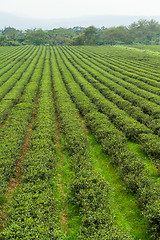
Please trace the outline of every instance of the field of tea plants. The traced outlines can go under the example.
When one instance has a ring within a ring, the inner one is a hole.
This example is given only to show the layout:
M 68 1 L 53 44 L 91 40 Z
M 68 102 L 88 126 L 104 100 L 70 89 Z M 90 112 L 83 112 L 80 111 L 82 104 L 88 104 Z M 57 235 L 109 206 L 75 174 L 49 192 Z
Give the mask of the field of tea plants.
M 19 47 L 0 47 L 0 117 L 1 127 L 0 190 L 0 239 L 47 239 L 72 239 L 135 240 L 160 239 L 160 106 L 160 46 L 153 47 L 105 46 L 100 47 L 86 46 L 75 47 L 65 46 L 61 47 L 39 46 L 23 46 Z

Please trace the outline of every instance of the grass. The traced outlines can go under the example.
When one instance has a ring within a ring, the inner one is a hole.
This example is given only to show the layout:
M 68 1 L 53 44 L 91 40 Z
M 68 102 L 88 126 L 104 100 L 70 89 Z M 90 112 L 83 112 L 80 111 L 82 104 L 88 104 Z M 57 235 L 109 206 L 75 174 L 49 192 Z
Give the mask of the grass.
M 96 140 L 89 130 L 90 148 L 90 153 L 92 164 L 95 168 L 96 171 L 100 173 L 109 184 L 111 188 L 110 195 L 110 207 L 112 211 L 116 218 L 117 224 L 130 234 L 136 240 L 143 240 L 150 239 L 149 233 L 147 231 L 149 227 L 145 219 L 142 214 L 136 197 L 126 191 L 125 185 L 118 173 L 118 170 L 113 167 L 110 163 L 109 157 L 103 151 L 100 144 Z
M 152 159 L 145 153 L 144 153 L 139 144 L 134 142 L 130 140 L 127 141 L 128 148 L 134 152 L 139 157 L 140 157 L 145 165 L 150 175 L 150 177 L 152 177 L 155 181 L 156 179 L 160 186 L 160 173 L 158 169 L 159 168 L 156 168 L 152 162 Z
M 7 202 L 7 200 L 5 196 L 1 195 L 0 196 L 0 205 L 2 205 Z
M 65 211 L 66 213 L 66 228 L 62 227 L 61 225 L 61 221 L 59 222 L 58 239 L 73 240 L 77 240 L 80 233 L 81 219 L 77 210 L 76 206 L 73 205 L 69 200 L 71 196 L 70 195 L 70 187 L 71 181 L 74 175 L 74 173 L 71 168 L 71 163 L 68 151 L 65 147 L 65 139 L 63 133 L 60 138 L 61 146 L 61 150 L 57 152 L 57 156 L 59 159 L 59 163 L 61 164 L 57 164 L 57 168 L 55 176 L 53 180 L 56 186 L 55 191 L 55 197 L 57 201 L 57 209 L 58 213 L 57 214 L 60 220 L 61 216 L 61 212 Z M 63 193 L 61 190 L 60 192 L 59 184 L 61 184 L 61 188 L 63 188 Z M 61 180 L 59 179 L 59 175 L 61 176 Z M 63 153 L 63 157 L 62 159 L 62 155 Z
M 129 49 L 132 50 L 141 52 L 149 54 L 156 55 L 160 56 L 160 52 L 156 51 L 151 50 L 153 49 L 141 48 L 137 48 L 135 45 L 131 46 L 126 45 L 122 46 L 123 45 L 117 45 L 116 47 Z M 140 46 L 139 44 L 138 46 Z

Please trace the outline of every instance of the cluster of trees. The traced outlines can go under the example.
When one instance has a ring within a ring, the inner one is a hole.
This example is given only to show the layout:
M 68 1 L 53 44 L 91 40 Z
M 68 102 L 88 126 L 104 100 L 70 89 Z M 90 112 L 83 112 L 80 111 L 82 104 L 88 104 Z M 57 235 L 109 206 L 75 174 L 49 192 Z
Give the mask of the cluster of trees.
M 86 28 L 77 26 L 72 28 L 54 28 L 53 30 L 29 29 L 24 31 L 15 29 L 16 28 L 7 27 L 3 30 L 0 31 L 0 46 L 11 45 L 24 45 L 28 44 L 39 45 L 46 45 L 44 44 L 53 45 L 100 45 L 109 44 L 113 45 L 118 44 L 160 44 L 160 25 L 157 21 L 153 20 L 148 21 L 148 20 L 143 19 L 133 23 L 127 27 L 126 26 L 122 26 L 106 28 L 105 27 L 99 28 L 92 26 Z
M 5 29 L 0 31 L 0 46 L 8 46 L 13 45 L 11 46 L 18 45 L 46 45 L 44 44 L 53 45 L 66 45 L 70 43 L 74 37 L 84 30 L 84 28 L 80 27 L 68 28 L 70 29 L 62 28 L 56 28 L 52 30 L 32 29 L 28 29 L 24 31 L 15 29 L 15 28 L 10 27 L 6 27 Z
M 110 45 L 119 44 L 160 44 L 160 24 L 157 22 L 153 20 L 148 21 L 146 20 L 140 20 L 136 23 L 133 23 L 127 27 L 126 26 L 122 26 L 106 28 L 102 27 L 101 29 L 98 29 L 92 26 L 91 26 L 87 28 L 81 33 L 76 37 L 73 39 L 72 44 L 75 45 L 97 45 L 112 44 Z

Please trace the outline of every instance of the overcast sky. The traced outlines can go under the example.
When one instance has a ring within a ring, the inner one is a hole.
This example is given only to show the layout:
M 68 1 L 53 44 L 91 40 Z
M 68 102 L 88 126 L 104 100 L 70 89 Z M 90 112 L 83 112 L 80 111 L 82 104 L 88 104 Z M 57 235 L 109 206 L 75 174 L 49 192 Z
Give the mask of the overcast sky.
M 99 1 L 93 0 L 78 0 L 80 1 L 72 0 L 0 0 L 0 11 L 12 13 L 20 16 L 32 18 L 42 18 L 46 19 L 53 18 L 51 19 L 58 18 L 69 18 L 78 16 L 91 15 L 103 15 L 107 14 L 116 15 L 128 15 L 153 16 L 160 16 L 160 0 L 151 0 L 153 1 L 145 0 L 97 0 Z

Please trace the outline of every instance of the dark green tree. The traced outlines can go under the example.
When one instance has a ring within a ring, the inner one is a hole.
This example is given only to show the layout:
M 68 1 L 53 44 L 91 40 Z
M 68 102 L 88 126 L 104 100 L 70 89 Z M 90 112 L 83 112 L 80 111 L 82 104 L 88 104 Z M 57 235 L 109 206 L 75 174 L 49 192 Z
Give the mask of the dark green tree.
M 31 30 L 27 30 L 26 33 L 26 39 L 27 43 L 37 45 L 46 44 L 47 42 L 47 33 L 41 29 L 35 29 Z
M 0 35 L 0 46 L 3 46 L 8 45 L 8 41 L 6 36 L 4 35 Z
M 98 39 L 98 32 L 97 28 L 93 27 L 95 26 L 91 26 L 87 28 L 84 30 L 84 37 L 85 35 L 84 44 L 87 45 L 95 45 Z
M 116 27 L 106 28 L 104 31 L 103 37 L 105 45 L 106 44 L 112 44 L 110 45 L 119 44 L 130 44 L 132 40 L 129 34 L 129 32 L 127 28 L 128 27 L 120 26 L 118 27 Z
M 95 45 L 97 43 L 98 39 L 98 29 L 93 26 L 90 26 L 90 27 L 83 29 L 85 30 L 81 33 L 76 37 L 75 37 L 71 43 L 73 45 Z

